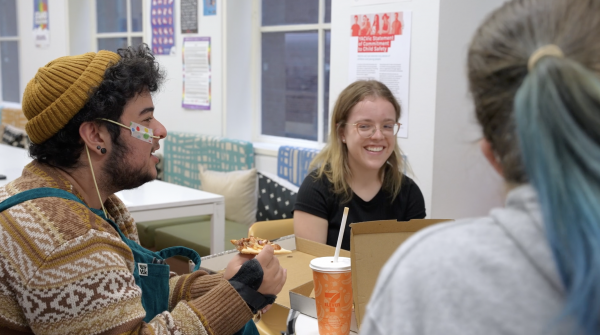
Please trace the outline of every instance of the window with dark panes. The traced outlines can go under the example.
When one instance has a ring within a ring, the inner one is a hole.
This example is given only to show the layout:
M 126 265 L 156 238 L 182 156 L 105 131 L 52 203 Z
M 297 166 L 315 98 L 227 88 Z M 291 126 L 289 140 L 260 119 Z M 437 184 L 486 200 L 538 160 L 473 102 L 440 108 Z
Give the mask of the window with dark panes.
M 96 31 L 97 49 L 115 51 L 120 48 L 124 48 L 131 45 L 136 46 L 140 45 L 143 41 L 143 0 L 96 0 Z
M 261 0 L 261 44 L 260 48 L 261 58 L 261 135 L 301 139 L 322 142 L 326 142 L 329 113 L 329 79 L 331 0 Z
M 20 95 L 19 91 L 20 87 L 19 68 L 19 42 L 17 24 L 17 4 L 16 0 L 0 0 L 0 68 L 1 86 L 0 101 L 15 102 L 20 102 Z

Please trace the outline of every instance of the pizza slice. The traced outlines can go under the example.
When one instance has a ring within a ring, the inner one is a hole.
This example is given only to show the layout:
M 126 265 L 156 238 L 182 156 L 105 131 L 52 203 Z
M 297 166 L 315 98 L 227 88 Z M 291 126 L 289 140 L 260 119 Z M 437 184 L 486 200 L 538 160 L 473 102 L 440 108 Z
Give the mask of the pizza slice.
M 291 251 L 283 248 L 277 244 L 275 244 L 266 239 L 262 239 L 254 236 L 251 236 L 246 238 L 242 238 L 238 240 L 233 239 L 229 241 L 237 248 L 240 253 L 245 254 L 249 254 L 256 255 L 263 249 L 265 245 L 271 245 L 274 250 L 274 255 L 291 253 Z

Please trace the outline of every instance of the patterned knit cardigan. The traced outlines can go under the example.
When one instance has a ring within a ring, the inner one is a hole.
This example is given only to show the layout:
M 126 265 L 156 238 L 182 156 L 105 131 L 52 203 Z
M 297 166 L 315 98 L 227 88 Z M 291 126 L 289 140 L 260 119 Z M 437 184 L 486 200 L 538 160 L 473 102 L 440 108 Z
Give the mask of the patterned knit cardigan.
M 141 303 L 141 289 L 135 284 L 133 274 L 133 254 L 109 223 L 94 214 L 86 207 L 76 202 L 57 198 L 41 198 L 22 203 L 0 214 L 0 334 L 233 334 L 252 318 L 252 312 L 234 289 L 221 275 L 207 275 L 203 270 L 181 276 L 173 276 L 170 280 L 169 310 L 155 317 L 147 325 L 143 320 L 146 315 Z M 35 161 L 26 166 L 21 177 L 0 188 L 0 202 L 19 192 L 38 187 L 50 187 L 64 189 L 83 199 L 79 190 L 56 170 Z M 109 214 L 128 238 L 139 242 L 136 225 L 121 201 L 114 195 L 108 198 L 105 205 Z

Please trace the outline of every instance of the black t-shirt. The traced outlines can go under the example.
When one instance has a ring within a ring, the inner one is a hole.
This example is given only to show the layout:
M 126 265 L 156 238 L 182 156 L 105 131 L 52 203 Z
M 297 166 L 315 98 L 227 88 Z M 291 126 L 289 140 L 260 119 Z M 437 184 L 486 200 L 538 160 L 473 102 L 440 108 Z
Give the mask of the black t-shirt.
M 333 185 L 324 175 L 319 179 L 315 178 L 317 172 L 313 171 L 304 180 L 298 192 L 294 209 L 308 213 L 327 220 L 328 224 L 327 244 L 335 247 L 336 245 L 343 214 L 344 207 L 349 207 L 349 211 L 341 247 L 350 251 L 350 231 L 349 224 L 359 222 L 395 219 L 399 221 L 407 221 L 411 219 L 423 219 L 426 215 L 424 199 L 418 185 L 406 175 L 403 179 L 400 192 L 392 203 L 390 193 L 382 189 L 367 203 L 355 194 L 348 203 L 340 204 L 341 198 L 333 193 Z

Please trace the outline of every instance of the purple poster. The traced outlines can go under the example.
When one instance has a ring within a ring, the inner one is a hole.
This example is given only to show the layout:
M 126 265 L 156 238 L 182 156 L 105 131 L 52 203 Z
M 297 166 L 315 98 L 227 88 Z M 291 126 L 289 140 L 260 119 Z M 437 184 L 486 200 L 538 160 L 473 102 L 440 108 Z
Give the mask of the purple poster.
M 174 43 L 175 39 L 175 32 L 174 28 L 175 24 L 174 7 L 174 0 L 152 0 L 151 13 L 152 39 L 152 50 L 155 55 L 170 55 L 175 53 Z

